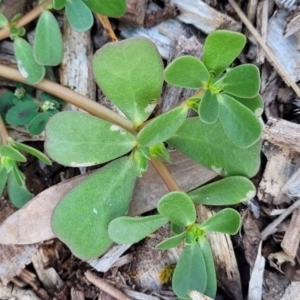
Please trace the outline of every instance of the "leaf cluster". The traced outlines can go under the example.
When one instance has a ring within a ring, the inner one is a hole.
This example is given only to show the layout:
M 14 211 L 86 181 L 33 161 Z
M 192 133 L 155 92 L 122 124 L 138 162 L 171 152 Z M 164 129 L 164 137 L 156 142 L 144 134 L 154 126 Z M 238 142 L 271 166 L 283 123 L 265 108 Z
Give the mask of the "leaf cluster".
M 67 19 L 73 29 L 77 31 L 85 31 L 91 28 L 93 24 L 93 12 L 111 17 L 118 17 L 125 13 L 126 7 L 126 0 L 113 0 L 109 1 L 87 0 L 74 0 L 70 1 L 64 0 L 53 0 L 51 5 L 41 13 L 36 26 L 33 48 L 23 37 L 26 33 L 25 28 L 17 28 L 16 26 L 22 15 L 17 15 L 10 21 L 0 12 L 0 28 L 8 28 L 10 32 L 11 37 L 14 41 L 14 51 L 20 73 L 26 79 L 28 83 L 35 84 L 41 81 L 45 75 L 45 66 L 57 66 L 62 62 L 63 56 L 63 43 L 62 36 L 59 25 L 54 15 L 49 9 L 60 10 L 65 9 Z
M 23 84 L 17 83 L 14 93 L 9 91 L 3 94 L 0 98 L 0 114 L 7 124 L 14 126 L 26 126 L 30 134 L 35 135 L 39 134 L 43 132 L 48 121 L 52 116 L 59 112 L 60 107 L 64 102 L 60 99 L 44 92 L 41 93 L 39 101 L 33 98 L 31 95 L 33 88 Z

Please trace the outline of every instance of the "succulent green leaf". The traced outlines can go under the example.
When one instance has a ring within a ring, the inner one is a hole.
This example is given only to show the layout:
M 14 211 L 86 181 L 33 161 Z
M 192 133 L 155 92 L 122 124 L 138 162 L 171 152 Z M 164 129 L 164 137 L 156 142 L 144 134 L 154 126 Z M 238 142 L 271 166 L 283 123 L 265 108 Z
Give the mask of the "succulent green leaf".
M 39 82 L 43 79 L 45 74 L 45 70 L 44 66 L 39 65 L 35 60 L 33 53 L 33 51 L 29 43 L 22 38 L 18 37 L 15 37 L 14 42 L 14 51 L 17 62 L 18 68 L 21 74 L 26 80 L 28 82 L 32 84 L 35 84 Z
M 53 0 L 53 8 L 56 10 L 60 10 L 64 8 L 66 4 L 66 0 Z
M 20 171 L 16 163 L 14 163 L 13 166 L 13 170 L 12 170 L 16 181 L 19 186 L 21 187 L 25 187 L 25 178 L 24 174 Z
M 16 89 L 21 89 L 25 90 L 25 92 L 30 94 L 31 93 L 32 93 L 35 88 L 34 87 L 23 83 L 17 82 L 16 83 Z
M 38 112 L 38 105 L 34 102 L 28 101 L 24 101 L 26 102 L 20 102 L 15 106 L 10 109 L 9 110 L 6 115 L 6 122 L 11 125 L 19 126 L 27 124 L 34 118 L 37 116 Z
M 195 222 L 196 218 L 196 212 L 195 207 L 193 202 L 186 193 L 180 191 L 176 191 L 167 194 L 158 201 L 157 208 L 158 212 L 165 217 L 171 222 L 179 226 L 185 227 L 191 225 Z
M 82 32 L 80 31 L 85 31 L 91 28 L 93 24 L 94 20 L 93 19 L 93 14 L 84 1 L 80 0 L 69 0 L 66 2 L 65 9 L 67 18 L 72 28 L 77 31 Z
M 219 115 L 219 109 L 217 97 L 215 93 L 212 93 L 208 88 L 201 99 L 199 107 L 199 116 L 201 120 L 202 121 L 206 123 L 211 124 L 215 123 Z
M 259 69 L 255 65 L 251 64 L 244 64 L 236 67 L 228 71 L 225 75 L 223 82 L 223 89 L 225 92 L 235 96 L 246 98 L 250 98 L 255 96 L 258 94 L 260 87 L 260 76 Z
M 0 13 L 0 28 L 4 28 L 5 27 L 9 24 L 8 20 L 3 13 Z
M 193 191 L 188 194 L 194 203 L 200 203 L 206 205 L 232 205 L 252 199 L 255 195 L 256 191 L 255 187 L 251 181 L 245 177 L 239 176 L 231 176 L 212 183 L 208 184 Z
M 202 87 L 206 85 L 210 77 L 209 73 L 207 69 L 201 61 L 195 57 L 191 56 L 183 56 L 176 59 L 168 65 L 164 72 L 164 78 L 167 83 L 177 86 L 188 88 L 198 88 Z
M 22 162 L 26 162 L 26 157 L 17 150 L 12 147 L 12 146 L 7 145 L 3 145 L 1 146 L 0 147 L 0 156 L 8 157 L 9 158 L 14 161 Z
M 151 158 L 153 158 L 161 160 L 161 159 L 166 161 L 170 163 L 171 163 L 171 158 L 168 149 L 165 147 L 164 143 L 160 143 L 154 146 L 150 147 L 149 148 L 149 153 Z
M 255 116 L 259 118 L 262 114 L 264 109 L 264 103 L 262 98 L 261 95 L 257 94 L 257 95 L 251 98 L 243 98 L 235 96 L 232 96 L 233 98 L 245 106 L 252 111 L 255 115 Z
M 60 105 L 64 104 L 66 102 L 61 99 L 46 92 L 42 92 L 40 96 L 40 100 L 43 102 L 48 101 L 53 101 L 54 103 L 58 103 Z
M 0 165 L 0 198 L 2 194 L 6 185 L 8 177 L 8 174 L 6 168 L 4 166 Z
M 22 15 L 21 13 L 19 13 L 15 14 L 11 19 L 10 22 L 12 25 L 16 25 L 17 22 L 21 19 Z
M 132 150 L 136 143 L 135 138 L 132 134 L 120 127 L 111 123 L 87 114 L 78 112 L 61 112 L 52 117 L 47 123 L 45 131 L 46 135 L 45 150 L 52 159 L 65 166 L 90 166 L 106 162 L 121 156 Z
M 165 250 L 176 247 L 183 242 L 186 236 L 186 232 L 185 231 L 177 235 L 171 237 L 164 240 L 155 247 L 160 250 Z
M 8 138 L 8 141 L 10 145 L 16 149 L 27 152 L 28 153 L 34 156 L 46 164 L 51 165 L 52 163 L 50 159 L 43 153 L 34 148 L 22 143 L 18 142 L 15 141 L 10 138 Z
M 93 68 L 95 79 L 103 92 L 130 120 L 134 121 L 137 125 L 141 125 L 143 121 L 147 119 L 153 110 L 160 96 L 163 80 L 163 66 L 161 58 L 155 45 L 150 41 L 144 38 L 131 38 L 118 43 L 109 43 L 105 45 L 99 50 L 95 54 L 93 62 Z
M 34 57 L 37 63 L 41 65 L 48 66 L 56 66 L 62 62 L 63 56 L 63 44 L 61 32 L 58 24 L 56 19 L 53 14 L 49 10 L 45 10 L 41 15 L 38 20 L 36 28 L 34 41 L 33 45 L 33 49 Z
M 246 149 L 241 148 L 232 143 L 225 133 L 223 128 L 219 120 L 211 125 L 200 121 L 198 116 L 193 118 L 188 118 L 172 138 L 168 140 L 168 143 L 186 155 L 200 164 L 214 171 L 223 176 L 232 176 L 239 175 L 249 177 L 253 177 L 258 171 L 260 164 L 260 155 L 261 141 L 258 141 L 250 147 Z
M 171 229 L 174 234 L 177 235 L 182 233 L 184 229 L 182 226 L 179 226 L 173 223 L 171 223 Z
M 243 148 L 247 148 L 251 146 L 257 142 L 260 138 L 262 133 L 262 126 L 259 120 L 252 111 L 228 95 L 224 94 L 220 94 L 218 100 L 219 98 L 219 118 L 225 132 L 232 142 L 239 147 Z
M 210 34 L 209 34 L 205 41 L 203 51 L 203 61 L 208 70 L 213 72 L 215 76 L 219 75 L 222 72 L 230 65 L 241 52 L 244 47 L 246 43 L 246 38 L 243 34 L 235 32 L 223 30 L 218 30 Z
M 100 0 L 102 1 L 96 0 L 83 0 L 86 5 L 94 12 L 111 17 L 119 17 L 125 13 L 126 9 L 126 0 Z
M 8 175 L 8 180 L 7 187 L 9 198 L 13 205 L 17 207 L 18 208 L 20 208 L 25 205 L 28 201 L 32 199 L 34 195 L 28 191 L 28 190 L 25 185 L 21 186 L 19 185 L 14 172 L 10 172 Z M 23 178 L 25 178 L 24 174 L 22 172 Z
M 152 215 L 154 216 L 138 217 L 127 217 L 125 216 L 117 218 L 111 221 L 108 227 L 108 234 L 111 239 L 115 242 L 121 244 L 129 244 L 138 242 L 147 236 L 151 233 L 155 231 L 168 222 L 168 219 L 160 215 Z
M 201 229 L 202 229 L 207 232 L 218 232 L 232 235 L 237 233 L 240 227 L 241 223 L 241 218 L 239 214 L 236 210 L 230 208 L 226 208 L 222 210 L 215 214 L 200 225 Z
M 1 117 L 5 119 L 5 116 L 7 112 L 10 108 L 14 106 L 14 104 L 13 100 L 15 97 L 14 93 L 13 93 L 9 91 L 5 93 L 0 97 L 0 111 Z
M 212 252 L 209 243 L 205 237 L 199 240 L 199 244 L 202 251 L 202 252 L 206 267 L 207 279 L 207 285 L 204 294 L 209 297 L 213 299 L 215 299 L 217 288 L 217 281 L 215 267 Z
M 137 174 L 138 177 L 142 177 L 142 175 L 148 168 L 148 164 L 149 158 L 146 156 L 145 155 L 142 150 L 144 148 L 138 147 L 139 148 L 135 151 L 134 152 L 133 156 L 133 160 L 136 166 Z
M 125 215 L 128 210 L 135 182 L 135 167 L 131 160 L 127 157 L 123 157 L 108 164 L 104 167 L 94 173 L 81 183 L 70 191 L 57 205 L 52 216 L 52 228 L 57 237 L 70 247 L 73 254 L 81 259 L 85 260 L 95 258 L 101 255 L 112 245 L 112 241 L 109 237 L 107 232 L 109 223 L 116 218 Z
M 43 132 L 48 121 L 51 116 L 48 112 L 38 114 L 34 119 L 32 119 L 28 126 L 28 131 L 33 135 L 37 135 L 42 133 Z
M 150 147 L 156 145 L 165 141 L 173 135 L 180 127 L 186 118 L 188 110 L 188 107 L 180 106 L 167 112 L 155 118 L 148 123 L 140 131 L 137 136 L 138 143 L 146 147 Z
M 203 255 L 200 247 L 198 243 L 185 245 L 185 246 L 180 256 L 176 266 L 174 272 L 172 280 L 172 286 L 173 290 L 177 296 L 181 299 L 190 299 L 188 293 L 192 290 L 196 290 L 203 293 L 206 290 L 208 277 L 207 276 L 206 267 Z

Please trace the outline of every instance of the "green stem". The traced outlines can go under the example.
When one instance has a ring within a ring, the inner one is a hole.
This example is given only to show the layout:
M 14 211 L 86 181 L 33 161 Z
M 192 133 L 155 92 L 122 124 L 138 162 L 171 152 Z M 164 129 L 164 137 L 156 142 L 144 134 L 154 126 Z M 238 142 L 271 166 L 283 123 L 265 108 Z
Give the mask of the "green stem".
M 15 26 L 16 28 L 20 28 L 23 27 L 41 15 L 41 14 L 48 5 L 52 3 L 52 0 L 48 0 L 43 3 L 37 6 L 33 9 L 30 11 L 19 20 Z M 10 36 L 10 27 L 7 27 L 0 30 L 0 40 L 2 40 Z
M 35 87 L 60 98 L 86 111 L 92 115 L 96 116 L 102 119 L 106 120 L 122 127 L 131 133 L 136 134 L 133 123 L 129 120 L 121 116 L 107 108 L 85 96 L 79 94 L 57 83 L 44 79 L 40 83 L 33 85 Z M 20 82 L 28 84 L 28 83 L 21 75 L 18 71 L 10 67 L 0 64 L 0 76 L 11 80 Z
M 7 144 L 7 140 L 9 136 L 5 125 L 3 120 L 0 114 L 0 134 L 1 142 L 0 144 L 5 145 Z

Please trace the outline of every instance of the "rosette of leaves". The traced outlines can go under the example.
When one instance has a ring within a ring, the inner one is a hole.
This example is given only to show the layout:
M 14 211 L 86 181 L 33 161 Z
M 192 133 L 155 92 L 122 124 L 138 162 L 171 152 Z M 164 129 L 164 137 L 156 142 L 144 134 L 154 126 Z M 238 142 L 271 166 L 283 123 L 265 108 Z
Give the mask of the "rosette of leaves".
M 176 148 L 202 164 L 224 175 L 240 175 L 253 176 L 257 171 L 257 162 L 251 170 L 250 165 L 236 168 L 230 164 L 231 159 L 227 158 L 225 153 L 221 153 L 221 147 L 226 152 L 230 144 L 233 148 L 230 152 L 237 158 L 243 155 L 252 160 L 251 155 L 259 150 L 262 127 L 259 117 L 263 110 L 263 103 L 259 93 L 260 83 L 259 70 L 255 65 L 249 64 L 240 65 L 232 68 L 228 68 L 243 49 L 246 41 L 245 36 L 239 33 L 220 30 L 209 35 L 204 44 L 202 61 L 192 56 L 183 56 L 176 59 L 165 68 L 164 77 L 169 84 L 187 88 L 199 88 L 199 90 L 189 102 L 191 107 L 198 112 L 198 120 L 189 119 L 169 142 Z M 218 160 L 210 159 L 208 155 L 218 157 Z M 188 129 L 195 126 L 196 130 L 192 132 Z M 208 137 L 213 135 L 214 139 Z M 215 152 L 216 148 L 219 155 Z
M 250 180 L 244 177 L 238 176 L 226 178 L 195 190 L 189 194 L 179 191 L 169 193 L 160 199 L 157 207 L 159 214 L 145 217 L 119 217 L 110 222 L 108 228 L 108 233 L 111 239 L 117 243 L 122 244 L 127 244 L 136 243 L 166 223 L 171 221 L 174 234 L 157 245 L 158 249 L 164 250 L 172 248 L 184 242 L 184 248 L 180 256 L 174 271 L 172 282 L 173 290 L 180 299 L 189 299 L 188 292 L 191 290 L 196 290 L 203 293 L 209 297 L 214 298 L 216 293 L 217 283 L 215 269 L 210 245 L 205 237 L 206 232 L 218 232 L 226 234 L 234 234 L 238 231 L 241 221 L 240 215 L 234 210 L 230 208 L 226 208 L 218 212 L 201 224 L 196 224 L 196 216 L 195 203 L 218 206 L 235 204 L 249 200 L 255 195 L 255 188 Z
M 27 189 L 25 181 L 25 176 L 18 167 L 18 162 L 26 162 L 26 157 L 20 152 L 26 152 L 36 157 L 40 160 L 46 164 L 52 164 L 48 157 L 41 152 L 29 146 L 22 143 L 17 142 L 10 138 L 7 139 L 7 145 L 0 145 L 0 195 L 2 195 L 4 188 L 7 186 L 8 195 L 10 200 L 15 207 L 20 208 L 30 200 L 34 195 Z
M 5 120 L 7 124 L 15 126 L 23 126 L 27 125 L 27 128 L 30 134 L 35 135 L 42 133 L 48 120 L 54 115 L 59 112 L 59 109 L 64 102 L 62 100 L 47 93 L 43 92 L 40 97 L 40 101 L 37 101 L 31 97 L 30 93 L 32 92 L 33 88 L 27 85 L 17 84 L 17 87 L 14 93 L 12 92 L 7 92 L 0 97 L 0 111 L 1 117 Z

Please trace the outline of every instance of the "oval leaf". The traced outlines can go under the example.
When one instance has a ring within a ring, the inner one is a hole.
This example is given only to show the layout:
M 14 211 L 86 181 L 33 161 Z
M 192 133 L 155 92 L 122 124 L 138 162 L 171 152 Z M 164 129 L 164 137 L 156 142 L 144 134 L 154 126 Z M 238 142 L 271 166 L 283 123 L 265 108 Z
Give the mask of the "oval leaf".
M 50 119 L 46 126 L 46 133 L 45 150 L 52 159 L 63 165 L 75 167 L 78 166 L 90 166 L 106 162 L 125 154 L 132 150 L 136 143 L 134 136 L 120 127 L 108 122 L 87 114 L 78 112 L 63 112 L 57 114 Z
M 1 196 L 5 187 L 7 182 L 8 176 L 6 169 L 6 168 L 0 165 L 0 196 Z
M 66 4 L 66 0 L 53 0 L 53 7 L 55 10 L 59 10 L 64 8 Z
M 50 159 L 44 154 L 38 150 L 25 144 L 17 142 L 9 138 L 8 141 L 11 146 L 19 150 L 24 151 L 34 156 L 46 164 L 51 165 L 52 163 Z
M 42 133 L 43 132 L 48 121 L 51 116 L 48 112 L 38 114 L 34 119 L 32 119 L 27 128 L 29 132 L 33 135 L 37 135 Z
M 255 65 L 251 64 L 243 64 L 232 69 L 226 73 L 223 82 L 223 90 L 228 93 L 238 97 L 249 98 L 256 96 L 258 94 L 260 87 L 260 78 L 259 69 Z
M 217 97 L 215 93 L 212 93 L 209 89 L 207 90 L 206 90 L 202 98 L 201 99 L 199 107 L 199 116 L 202 121 L 206 123 L 211 124 L 215 123 L 219 115 L 219 110 Z
M 175 268 L 172 280 L 172 287 L 176 295 L 181 299 L 190 299 L 188 293 L 192 290 L 196 290 L 203 293 L 206 289 L 207 283 L 207 276 L 205 263 L 203 255 L 200 247 L 198 243 L 193 243 L 185 246 L 180 256 Z
M 199 242 L 200 247 L 202 251 L 203 257 L 205 262 L 207 277 L 207 284 L 206 288 L 204 292 L 205 295 L 212 298 L 213 299 L 215 299 L 217 288 L 217 281 L 215 267 L 212 252 L 209 243 L 206 238 L 202 238 Z
M 157 208 L 158 212 L 165 217 L 171 222 L 179 226 L 185 227 L 194 224 L 196 219 L 196 212 L 194 204 L 187 194 L 183 192 L 179 191 L 175 191 L 167 194 L 158 201 Z
M 176 59 L 170 63 L 167 67 L 164 72 L 164 78 L 167 83 L 177 86 L 181 87 L 192 88 L 198 88 L 202 87 L 206 85 L 210 77 L 209 72 L 201 61 L 195 57 L 191 56 L 183 56 Z
M 58 24 L 53 14 L 50 11 L 46 10 L 41 14 L 37 23 L 34 40 L 33 47 L 33 51 L 35 59 L 40 65 L 49 66 L 56 66 L 62 62 L 63 56 L 63 44 L 61 32 Z
M 108 229 L 108 234 L 111 239 L 115 242 L 121 244 L 129 244 L 138 242 L 147 236 L 151 233 L 155 231 L 168 222 L 168 219 L 160 215 L 152 215 L 154 216 L 140 217 L 120 217 L 115 219 L 110 222 Z
M 26 186 L 21 186 L 19 185 L 17 180 L 15 177 L 14 172 L 10 172 L 8 175 L 8 181 L 7 186 L 9 198 L 13 205 L 17 207 L 18 208 L 20 208 L 25 205 L 28 201 L 32 199 L 34 195 L 27 190 Z M 23 175 L 25 178 L 24 174 Z
M 33 51 L 29 43 L 22 38 L 18 37 L 15 37 L 14 42 L 14 52 L 16 57 L 18 68 L 21 74 L 26 80 L 28 82 L 32 84 L 35 84 L 39 82 L 44 78 L 45 72 L 45 68 L 37 63 L 34 58 Z
M 165 250 L 176 247 L 183 242 L 186 236 L 186 232 L 182 232 L 182 233 L 166 239 L 157 245 L 156 248 L 160 250 Z
M 235 96 L 232 97 L 252 111 L 255 115 L 255 116 L 259 118 L 262 114 L 264 109 L 264 103 L 262 98 L 261 95 L 257 94 L 257 95 L 251 98 L 243 98 Z
M 165 141 L 173 135 L 180 127 L 184 121 L 187 115 L 188 110 L 186 107 L 180 106 L 165 113 L 155 118 L 148 123 L 141 130 L 137 135 L 137 139 L 140 144 L 145 147 L 148 147 L 156 145 Z
M 73 254 L 79 258 L 85 260 L 95 258 L 101 255 L 111 246 L 112 242 L 107 233 L 109 223 L 116 218 L 126 214 L 130 203 L 135 181 L 135 168 L 133 164 L 127 157 L 123 157 L 105 166 L 90 176 L 80 184 L 69 192 L 57 205 L 52 216 L 52 228 L 57 237 L 70 247 Z
M 0 28 L 2 28 L 6 27 L 9 23 L 7 19 L 3 13 L 0 13 Z
M 211 125 L 205 123 L 200 121 L 199 117 L 195 117 L 187 119 L 173 137 L 167 141 L 168 143 L 186 155 L 200 164 L 210 169 L 223 176 L 232 176 L 239 175 L 249 177 L 253 177 L 258 171 L 260 164 L 260 155 L 261 141 L 258 141 L 250 147 L 246 149 L 241 148 L 232 143 L 225 133 L 219 120 Z
M 91 28 L 93 24 L 93 16 L 90 9 L 88 7 L 82 0 L 71 0 L 66 2 L 66 4 L 65 9 L 67 18 L 72 28 L 77 31 L 82 32 L 80 31 L 85 31 Z
M 239 147 L 243 148 L 247 148 L 251 146 L 259 140 L 261 136 L 262 132 L 262 126 L 258 118 L 254 114 L 253 112 L 237 101 L 233 98 L 225 94 L 221 94 L 219 98 L 219 118 L 225 132 L 232 142 Z
M 11 125 L 20 126 L 27 124 L 38 114 L 38 105 L 34 102 L 26 101 L 24 102 L 20 102 L 9 110 L 6 115 L 6 122 Z
M 208 184 L 193 191 L 188 194 L 194 203 L 200 203 L 206 205 L 232 205 L 252 199 L 255 195 L 256 191 L 255 187 L 251 181 L 245 177 L 239 176 L 231 176 L 212 183 Z
M 225 70 L 235 59 L 241 52 L 244 47 L 246 43 L 246 37 L 242 34 L 237 32 L 233 32 L 224 30 L 218 30 L 208 35 L 205 41 L 203 51 L 203 61 L 208 70 L 214 72 L 216 76 Z
M 237 233 L 240 227 L 241 223 L 241 218 L 239 214 L 236 210 L 229 208 L 227 208 L 220 211 L 208 219 L 199 226 L 205 231 L 208 232 L 218 232 L 232 235 Z
M 101 0 L 103 1 L 95 0 L 83 0 L 86 5 L 94 12 L 111 17 L 119 17 L 125 13 L 126 9 L 126 0 Z
M 5 119 L 5 116 L 7 112 L 10 108 L 14 106 L 14 101 L 15 95 L 11 92 L 7 92 L 1 96 L 0 99 L 0 104 L 1 102 L 0 109 L 0 113 L 2 118 Z
M 6 145 L 2 145 L 1 147 L 0 145 L 0 156 L 2 156 L 10 158 L 12 160 L 22 162 L 26 162 L 26 157 L 17 150 L 10 146 Z
M 148 118 L 154 108 L 156 103 L 159 99 L 163 82 L 163 66 L 162 61 L 157 49 L 153 43 L 144 38 L 131 38 L 118 43 L 109 43 L 105 45 L 99 50 L 95 54 L 93 62 L 93 68 L 95 79 L 103 92 L 127 117 L 138 125 Z

